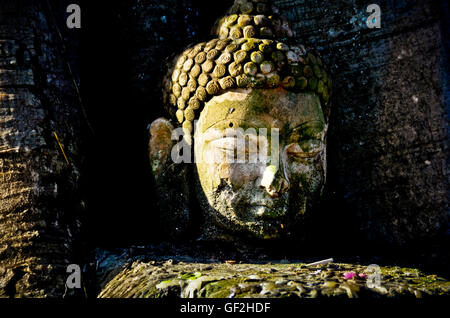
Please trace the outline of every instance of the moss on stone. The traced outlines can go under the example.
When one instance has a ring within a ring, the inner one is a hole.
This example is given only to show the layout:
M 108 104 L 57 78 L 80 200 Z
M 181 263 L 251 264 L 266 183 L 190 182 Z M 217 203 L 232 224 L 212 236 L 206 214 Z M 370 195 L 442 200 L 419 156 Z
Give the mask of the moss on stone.
M 345 272 L 365 273 L 367 266 L 355 264 L 347 264 L 335 263 L 310 267 L 302 263 L 280 264 L 240 264 L 230 265 L 221 263 L 217 264 L 199 264 L 195 263 L 179 264 L 168 266 L 149 265 L 145 263 L 134 263 L 131 268 L 126 268 L 109 282 L 98 297 L 146 297 L 155 298 L 180 297 L 189 284 L 199 279 L 198 289 L 194 296 L 202 298 L 251 297 L 279 298 L 290 297 L 305 297 L 309 298 L 322 297 L 357 297 L 361 298 L 402 297 L 450 296 L 450 282 L 435 275 L 426 275 L 417 269 L 411 268 L 389 267 L 380 267 L 381 273 L 381 287 L 369 288 L 366 283 L 366 278 L 357 277 L 350 279 L 344 279 Z M 177 275 L 178 271 L 186 274 Z

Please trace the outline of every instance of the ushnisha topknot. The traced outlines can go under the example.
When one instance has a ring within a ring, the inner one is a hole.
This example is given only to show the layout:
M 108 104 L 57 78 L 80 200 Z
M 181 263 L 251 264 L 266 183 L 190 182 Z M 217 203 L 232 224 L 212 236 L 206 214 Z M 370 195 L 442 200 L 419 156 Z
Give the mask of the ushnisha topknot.
M 332 83 L 327 68 L 318 54 L 300 44 L 294 42 L 294 33 L 287 19 L 278 15 L 278 9 L 265 0 L 236 0 L 225 16 L 219 19 L 212 31 L 218 37 L 209 41 L 189 46 L 186 50 L 175 58 L 164 80 L 163 102 L 170 115 L 182 126 L 185 134 L 190 135 L 193 130 L 193 122 L 199 115 L 205 103 L 212 97 L 236 88 L 274 88 L 281 87 L 292 92 L 312 92 L 320 97 L 325 117 L 328 121 Z

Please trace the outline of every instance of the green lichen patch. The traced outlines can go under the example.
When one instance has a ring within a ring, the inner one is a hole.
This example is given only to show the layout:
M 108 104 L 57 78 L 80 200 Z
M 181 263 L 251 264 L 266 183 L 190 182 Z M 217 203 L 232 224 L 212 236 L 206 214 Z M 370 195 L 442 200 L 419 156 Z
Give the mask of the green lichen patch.
M 178 277 L 184 280 L 194 280 L 202 276 L 202 273 L 198 272 L 194 272 L 196 273 L 187 273 L 180 276 Z

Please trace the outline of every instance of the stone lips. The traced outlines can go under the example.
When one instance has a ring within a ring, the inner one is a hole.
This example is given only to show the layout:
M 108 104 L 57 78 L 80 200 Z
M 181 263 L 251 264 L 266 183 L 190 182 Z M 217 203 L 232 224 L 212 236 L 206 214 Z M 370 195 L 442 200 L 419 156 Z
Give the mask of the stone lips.
M 190 46 L 181 54 L 175 58 L 169 71 L 164 80 L 163 101 L 170 115 L 175 118 L 188 135 L 193 131 L 193 120 L 198 117 L 205 103 L 211 98 L 233 88 L 273 88 L 282 87 L 287 90 L 298 92 L 311 92 L 317 94 L 321 100 L 326 121 L 329 115 L 332 84 L 327 68 L 318 53 L 299 44 L 293 43 L 288 39 L 281 41 L 272 38 L 281 38 L 292 37 L 293 33 L 286 19 L 277 15 L 277 10 L 262 1 L 236 1 L 226 17 L 221 18 L 216 26 L 216 33 L 219 37 L 209 41 Z M 226 33 L 223 28 L 229 29 Z

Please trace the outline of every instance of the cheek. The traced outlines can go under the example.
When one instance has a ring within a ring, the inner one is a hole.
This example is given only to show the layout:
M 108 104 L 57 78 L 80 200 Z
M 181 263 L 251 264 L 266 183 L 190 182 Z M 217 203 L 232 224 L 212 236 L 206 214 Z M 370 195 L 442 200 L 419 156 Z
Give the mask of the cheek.
M 264 170 L 264 165 L 258 164 L 248 164 L 226 163 L 217 163 L 207 164 L 206 167 L 207 167 L 206 172 L 212 182 L 211 184 L 213 188 L 217 188 L 223 180 L 228 184 L 234 189 L 238 189 L 247 186 L 253 186 L 256 179 L 260 178 Z
M 298 162 L 291 162 L 289 165 L 289 172 L 291 180 L 294 183 L 293 186 L 297 186 L 305 191 L 310 192 L 314 192 L 322 187 L 325 179 L 324 176 L 324 163 L 318 160 L 317 161 L 307 162 L 302 163 Z

